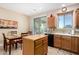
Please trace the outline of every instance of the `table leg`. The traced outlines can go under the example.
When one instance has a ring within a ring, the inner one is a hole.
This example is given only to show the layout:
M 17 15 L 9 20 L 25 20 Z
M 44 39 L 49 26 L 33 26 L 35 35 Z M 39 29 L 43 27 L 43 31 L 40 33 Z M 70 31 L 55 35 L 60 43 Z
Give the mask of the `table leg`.
M 10 43 L 9 46 L 9 55 L 11 55 L 11 40 L 8 42 Z
M 16 41 L 15 48 L 16 50 L 17 48 L 17 43 Z

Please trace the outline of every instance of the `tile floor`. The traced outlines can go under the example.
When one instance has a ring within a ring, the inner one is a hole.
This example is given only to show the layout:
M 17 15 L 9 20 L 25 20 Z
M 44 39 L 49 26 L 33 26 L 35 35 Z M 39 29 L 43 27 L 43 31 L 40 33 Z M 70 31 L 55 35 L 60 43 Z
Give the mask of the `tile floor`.
M 74 55 L 76 54 L 72 53 L 62 50 L 56 48 L 50 47 L 48 47 L 48 55 Z M 22 55 L 22 51 L 21 48 L 16 49 L 18 50 L 12 49 L 12 54 L 10 55 Z M 4 51 L 2 46 L 0 46 L 0 55 L 9 55 L 7 54 L 9 53 Z
M 75 54 L 61 49 L 56 48 L 48 47 L 48 55 L 77 55 Z

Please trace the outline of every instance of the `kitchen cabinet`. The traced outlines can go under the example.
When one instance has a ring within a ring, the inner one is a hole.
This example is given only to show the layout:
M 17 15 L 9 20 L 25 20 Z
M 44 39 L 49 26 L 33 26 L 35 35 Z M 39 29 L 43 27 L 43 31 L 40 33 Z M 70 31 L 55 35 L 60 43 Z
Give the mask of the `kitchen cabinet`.
M 79 8 L 78 8 L 75 13 L 76 13 L 76 28 L 79 28 Z
M 71 51 L 79 53 L 79 37 L 72 37 L 71 47 Z
M 61 41 L 62 46 L 61 47 L 62 49 L 71 50 L 71 36 L 62 36 L 62 43 Z
M 33 35 L 29 36 L 23 37 L 23 55 L 46 55 L 48 51 L 48 42 L 47 35 L 40 35 L 42 36 L 38 35 Z
M 54 47 L 60 48 L 66 50 L 74 52 L 79 54 L 79 37 L 72 36 L 60 35 L 54 35 Z
M 52 14 L 49 18 L 48 16 L 48 27 L 51 28 L 55 28 L 55 18 Z
M 61 47 L 61 36 L 59 35 L 54 35 L 54 47 L 62 48 Z

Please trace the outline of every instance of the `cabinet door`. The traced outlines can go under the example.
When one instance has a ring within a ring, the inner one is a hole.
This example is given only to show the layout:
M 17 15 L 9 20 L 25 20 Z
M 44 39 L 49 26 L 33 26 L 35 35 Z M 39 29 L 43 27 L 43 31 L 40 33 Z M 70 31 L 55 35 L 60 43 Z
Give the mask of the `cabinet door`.
M 33 54 L 38 55 L 43 55 L 47 54 L 48 50 L 48 38 L 46 37 L 44 37 L 35 41 L 35 48 L 34 52 L 36 53 Z
M 54 28 L 55 26 L 55 17 L 53 16 L 51 17 L 49 17 L 48 20 L 48 27 L 50 28 Z
M 78 38 L 76 37 L 72 37 L 71 46 L 71 51 L 76 52 L 78 52 L 78 46 L 77 48 L 78 44 L 77 42 Z
M 79 28 L 79 11 L 77 11 L 76 14 L 76 28 Z
M 43 48 L 42 39 L 37 39 L 39 40 L 35 40 L 34 43 L 35 43 L 34 46 L 34 54 L 37 55 L 42 55 L 43 53 Z
M 63 36 L 62 39 L 62 48 L 64 49 L 71 50 L 71 37 L 69 36 Z
M 43 49 L 44 55 L 47 54 L 48 50 L 48 38 L 46 37 L 44 37 L 42 41 L 43 45 Z
M 57 35 L 55 35 L 54 38 L 54 46 L 60 48 L 61 48 L 61 36 Z

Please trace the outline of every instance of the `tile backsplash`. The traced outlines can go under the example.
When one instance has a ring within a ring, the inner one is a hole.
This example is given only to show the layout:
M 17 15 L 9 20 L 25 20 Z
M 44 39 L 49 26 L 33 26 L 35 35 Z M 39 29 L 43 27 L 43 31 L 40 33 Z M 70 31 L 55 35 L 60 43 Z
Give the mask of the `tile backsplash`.
M 63 33 L 74 34 L 79 34 L 79 29 L 56 29 L 54 30 L 50 30 L 49 33 Z
M 71 33 L 71 29 L 56 29 L 53 31 L 51 32 L 63 33 Z

